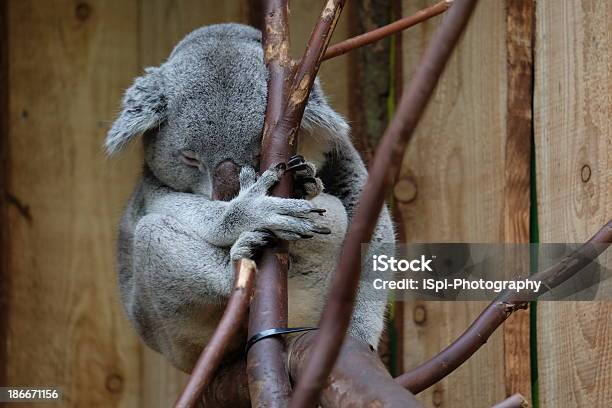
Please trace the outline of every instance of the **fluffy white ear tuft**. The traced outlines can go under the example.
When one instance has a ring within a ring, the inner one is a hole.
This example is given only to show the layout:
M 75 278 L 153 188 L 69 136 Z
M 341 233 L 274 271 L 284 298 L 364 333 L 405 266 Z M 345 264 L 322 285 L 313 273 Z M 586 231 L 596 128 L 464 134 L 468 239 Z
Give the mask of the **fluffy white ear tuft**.
M 122 102 L 122 110 L 107 135 L 105 142 L 106 153 L 110 156 L 118 152 L 136 136 L 141 134 L 160 125 L 166 120 L 167 110 L 167 103 L 163 88 L 163 79 L 159 68 L 147 68 L 145 75 L 137 78 L 131 87 L 127 89 Z

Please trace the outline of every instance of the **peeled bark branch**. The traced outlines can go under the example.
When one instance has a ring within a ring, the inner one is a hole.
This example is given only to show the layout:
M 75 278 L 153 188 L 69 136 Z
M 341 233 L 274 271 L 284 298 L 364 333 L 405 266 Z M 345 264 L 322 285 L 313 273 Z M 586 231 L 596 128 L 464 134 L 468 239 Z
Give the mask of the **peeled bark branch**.
M 268 94 L 262 141 L 260 169 L 265 170 L 275 163 L 284 162 L 295 152 L 295 146 L 289 143 L 286 135 L 272 132 L 280 118 L 284 109 L 286 96 L 290 85 L 292 63 L 289 54 L 288 0 L 264 0 L 263 5 L 263 14 L 262 41 L 265 62 L 268 72 Z M 251 303 L 248 332 L 249 337 L 263 330 L 274 328 L 283 328 L 287 326 L 288 303 L 287 298 L 287 281 L 288 259 L 286 244 L 281 243 L 273 248 L 266 248 L 263 252 L 259 265 L 254 295 Z M 285 365 L 285 345 L 283 339 L 278 337 L 269 337 L 255 344 L 249 351 L 247 358 L 247 372 L 251 399 L 254 407 L 285 407 L 288 403 L 291 387 Z M 272 191 L 273 196 L 291 197 L 293 192 L 292 178 L 286 174 Z
M 343 408 L 358 407 L 411 408 L 422 408 L 423 406 L 412 394 L 399 385 L 395 383 L 376 353 L 369 348 L 366 344 L 349 336 L 343 345 L 326 387 L 323 391 L 321 397 L 321 406 L 326 407 Z M 294 339 L 289 346 L 289 360 L 288 365 L 292 378 L 299 378 L 300 373 L 305 364 L 312 356 L 315 337 L 315 332 L 309 332 Z
M 289 55 L 288 4 L 286 0 L 266 0 L 263 7 L 264 16 L 263 41 L 265 61 L 269 73 L 267 106 L 262 143 L 261 169 L 266 169 L 275 164 L 285 162 L 296 152 L 297 134 L 308 98 L 324 52 L 335 26 L 344 1 L 338 0 L 328 0 L 321 16 L 314 29 L 302 60 L 293 71 L 294 64 Z M 249 338 L 262 330 L 287 327 L 287 273 L 289 261 L 285 243 L 275 248 L 267 248 L 262 255 L 249 321 Z M 283 338 L 270 337 L 256 343 L 249 351 L 247 358 L 247 368 L 251 398 L 254 407 L 286 407 L 290 390 L 290 385 L 285 365 L 285 352 Z M 285 175 L 271 193 L 276 196 L 291 197 L 293 193 L 291 175 Z
M 395 407 L 422 408 L 420 404 L 410 392 L 394 381 L 376 354 L 363 342 L 348 336 L 344 343 L 336 364 L 322 393 L 322 403 L 324 407 L 332 406 L 336 408 L 351 408 L 357 406 Z M 221 367 L 216 374 L 210 386 L 206 391 L 203 399 L 205 407 L 221 407 L 244 408 L 251 407 L 250 403 L 244 361 L 238 360 Z M 299 376 L 306 362 L 311 357 L 315 337 L 313 331 L 293 338 L 288 345 L 288 367 L 293 381 L 299 380 Z
M 386 196 L 398 172 L 404 150 L 431 96 L 441 74 L 476 4 L 476 0 L 458 0 L 450 9 L 424 55 L 410 84 L 403 94 L 396 114 L 384 135 L 375 155 L 371 172 L 365 186 L 347 235 L 340 260 L 331 287 L 316 336 L 316 343 L 312 357 L 307 363 L 291 401 L 291 408 L 303 408 L 316 406 L 319 395 L 335 362 L 347 330 L 353 309 L 360 276 L 361 244 L 370 240 L 375 227 Z
M 506 291 L 490 304 L 463 334 L 449 346 L 433 358 L 414 369 L 396 378 L 399 383 L 415 394 L 417 394 L 438 382 L 457 368 L 485 344 L 488 339 L 494 332 L 514 311 L 527 307 L 529 296 L 512 291 Z M 612 242 L 612 221 L 609 221 L 588 241 L 578 249 L 553 266 L 530 277 L 533 281 L 541 281 L 546 289 L 551 289 L 561 284 L 588 265 L 602 253 L 603 253 Z
M 451 5 L 454 0 L 443 0 L 435 5 L 425 8 L 410 16 L 405 17 L 387 25 L 378 28 L 357 36 L 348 39 L 329 47 L 322 58 L 323 61 L 337 57 L 353 50 L 375 42 L 399 32 L 438 15 L 446 11 Z
M 190 408 L 195 407 L 202 393 L 209 385 L 225 354 L 227 345 L 238 333 L 246 317 L 256 269 L 254 261 L 243 259 L 238 263 L 233 294 L 230 297 L 222 317 L 212 337 L 202 352 L 182 393 L 173 407 L 178 408 Z
M 312 32 L 304 53 L 296 69 L 284 112 L 272 133 L 274 135 L 286 135 L 291 146 L 297 146 L 297 134 L 310 92 L 319 69 L 322 57 L 330 40 L 345 2 L 344 0 L 328 0 Z
M 503 401 L 493 406 L 492 408 L 528 408 L 529 404 L 522 395 L 517 393 L 509 397 Z
M 202 397 L 203 407 L 209 407 L 252 408 L 249 394 L 248 383 L 246 372 L 246 363 L 243 359 L 239 359 L 223 366 L 217 371 L 210 385 L 205 391 Z

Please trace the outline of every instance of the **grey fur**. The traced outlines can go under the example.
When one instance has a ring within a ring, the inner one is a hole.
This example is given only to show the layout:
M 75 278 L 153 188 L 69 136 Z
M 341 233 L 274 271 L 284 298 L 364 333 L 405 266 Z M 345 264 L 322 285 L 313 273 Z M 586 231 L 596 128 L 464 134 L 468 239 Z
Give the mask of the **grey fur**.
M 341 245 L 367 174 L 364 164 L 349 140 L 347 122 L 329 107 L 317 81 L 301 124 L 300 152 L 309 162 L 303 173 L 311 176 L 317 169 L 319 180 L 305 191 L 311 200 L 275 198 L 267 195 L 268 190 L 278 179 L 284 170 L 272 167 L 256 178 L 266 98 L 266 75 L 259 31 L 239 24 L 223 24 L 201 28 L 191 33 L 177 45 L 167 61 L 158 68 L 150 68 L 126 91 L 122 111 L 106 137 L 106 150 L 113 155 L 138 135 L 144 134 L 145 160 L 143 175 L 125 211 L 120 224 L 118 246 L 119 283 L 123 303 L 129 318 L 147 344 L 165 355 L 179 368 L 189 372 L 217 324 L 232 288 L 234 259 L 252 256 L 272 238 L 290 240 L 290 326 L 316 325 L 329 280 L 335 268 Z M 362 286 L 350 330 L 352 334 L 376 347 L 383 326 L 385 301 L 368 286 Z M 239 195 L 229 202 L 211 200 L 212 172 L 217 165 L 228 158 L 241 167 Z M 391 220 L 385 207 L 375 234 L 375 241 L 394 242 Z M 186 165 L 181 158 L 185 150 L 196 156 L 200 163 L 197 167 Z M 238 353 L 245 344 L 242 335 L 229 347 Z M 325 216 L 312 213 L 314 208 L 326 208 Z M 327 227 L 331 234 L 321 234 Z

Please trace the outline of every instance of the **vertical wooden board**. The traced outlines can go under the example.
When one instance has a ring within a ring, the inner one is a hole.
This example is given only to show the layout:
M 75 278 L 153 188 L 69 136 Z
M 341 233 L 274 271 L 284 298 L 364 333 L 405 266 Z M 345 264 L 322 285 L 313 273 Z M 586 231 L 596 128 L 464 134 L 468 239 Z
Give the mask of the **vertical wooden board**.
M 612 213 L 612 138 L 611 127 L 612 107 L 611 96 L 612 44 L 610 40 L 610 22 L 612 18 L 612 6 L 608 0 L 582 0 L 570 2 L 537 2 L 536 21 L 535 130 L 539 229 L 541 242 L 582 242 L 609 220 Z M 551 302 L 538 304 L 538 359 L 540 407 L 612 407 L 612 304 L 608 302 Z
M 535 12 L 535 2 L 531 0 L 507 1 L 506 30 L 507 58 L 507 132 L 505 146 L 504 229 L 504 241 L 508 243 L 530 243 L 531 178 L 531 149 L 533 130 L 533 39 Z M 521 393 L 528 402 L 531 398 L 530 313 L 523 312 L 514 314 L 507 319 L 502 328 L 504 337 L 504 361 L 506 394 Z
M 204 25 L 233 22 L 245 23 L 247 15 L 247 2 L 241 1 L 220 2 L 212 0 L 138 0 L 140 15 L 140 39 L 139 68 L 141 73 L 148 66 L 156 66 L 160 64 L 167 58 L 174 47 L 182 38 L 190 32 Z M 143 386 L 143 390 L 141 406 L 149 408 L 164 408 L 172 406 L 187 380 L 187 375 L 172 367 L 164 357 L 143 345 L 140 376 Z
M 41 2 L 32 0 L 10 0 L 8 6 L 10 57 L 9 158 L 9 178 L 8 182 L 10 243 L 9 266 L 11 275 L 8 350 L 8 383 L 17 386 L 62 386 L 64 393 L 63 406 L 104 407 L 138 407 L 140 389 L 138 356 L 140 345 L 123 315 L 118 296 L 115 274 L 116 222 L 140 170 L 137 155 L 130 155 L 108 164 L 102 148 L 105 132 L 116 111 L 121 92 L 138 71 L 138 3 L 115 0 L 77 1 L 57 0 Z
M 483 1 L 479 3 L 465 33 L 448 65 L 404 159 L 401 175 L 394 191 L 398 211 L 402 214 L 406 242 L 504 242 L 503 220 L 504 168 L 507 102 L 506 45 L 506 10 L 504 2 Z M 492 335 L 487 345 L 448 378 L 421 394 L 420 398 L 427 407 L 490 406 L 504 398 L 504 361 L 502 332 Z M 405 304 L 404 349 L 404 370 L 408 370 L 431 357 L 457 337 L 486 306 L 483 302 L 414 302 Z M 402 39 L 404 79 L 407 83 L 427 43 L 442 17 L 438 17 L 406 31 Z M 409 15 L 432 3 L 428 1 L 404 1 L 403 15 Z
M 8 240 L 8 203 L 6 193 L 6 185 L 8 178 L 8 92 L 0 92 L 0 384 L 7 384 L 6 372 L 7 366 L 7 345 L 9 308 L 8 295 L 10 284 L 10 277 L 8 265 L 8 256 L 9 251 Z M 8 90 L 8 51 L 7 0 L 0 0 L 0 89 Z

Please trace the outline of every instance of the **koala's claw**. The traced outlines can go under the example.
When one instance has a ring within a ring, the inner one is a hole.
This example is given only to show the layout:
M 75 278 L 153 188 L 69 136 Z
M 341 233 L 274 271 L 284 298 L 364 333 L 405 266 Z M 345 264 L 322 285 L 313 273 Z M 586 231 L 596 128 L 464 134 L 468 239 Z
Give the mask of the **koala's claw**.
M 331 230 L 329 228 L 325 227 L 321 227 L 315 226 L 312 230 L 318 234 L 327 235 L 331 234 Z
M 309 165 L 307 162 L 304 162 L 300 163 L 291 165 L 286 169 L 287 171 L 298 172 L 304 170 L 308 171 L 309 169 Z
M 305 160 L 303 156 L 299 155 L 294 155 L 288 160 L 288 164 L 289 166 L 293 166 L 293 165 L 305 162 Z

